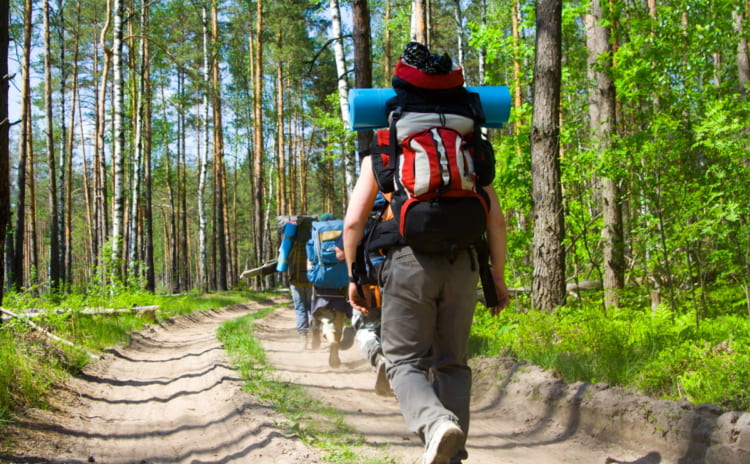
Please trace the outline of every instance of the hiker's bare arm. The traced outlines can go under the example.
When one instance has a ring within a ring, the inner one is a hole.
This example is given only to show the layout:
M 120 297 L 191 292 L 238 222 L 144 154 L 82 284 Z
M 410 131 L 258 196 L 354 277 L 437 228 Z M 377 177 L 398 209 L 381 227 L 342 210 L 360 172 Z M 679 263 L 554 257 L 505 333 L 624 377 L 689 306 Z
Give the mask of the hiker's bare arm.
M 370 157 L 365 157 L 362 162 L 359 177 L 352 193 L 346 213 L 344 225 L 344 248 L 348 270 L 351 276 L 352 264 L 355 258 L 357 246 L 363 236 L 367 220 L 377 194 L 377 186 L 373 173 Z M 367 312 L 366 303 L 359 295 L 355 284 L 349 283 L 349 297 L 352 308 L 365 313 Z
M 488 220 L 487 234 L 490 251 L 490 255 L 493 279 L 497 293 L 498 299 L 498 306 L 493 308 L 489 308 L 492 315 L 496 315 L 509 304 L 509 296 L 504 274 L 504 267 L 506 251 L 506 224 L 503 212 L 500 206 L 497 195 L 493 187 L 490 185 L 483 187 L 487 194 L 490 200 L 490 212 Z

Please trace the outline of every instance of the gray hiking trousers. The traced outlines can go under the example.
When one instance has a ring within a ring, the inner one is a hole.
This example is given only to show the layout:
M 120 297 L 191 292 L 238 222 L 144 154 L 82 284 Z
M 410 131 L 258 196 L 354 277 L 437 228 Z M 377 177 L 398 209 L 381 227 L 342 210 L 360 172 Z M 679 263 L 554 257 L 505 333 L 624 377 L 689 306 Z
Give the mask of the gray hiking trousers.
M 460 251 L 451 264 L 447 256 L 422 254 L 405 245 L 391 250 L 384 264 L 381 337 L 388 368 L 387 372 L 408 428 L 418 434 L 424 443 L 430 438 L 435 426 L 446 419 L 458 422 L 465 434 L 468 434 L 471 382 L 471 371 L 467 364 L 467 344 L 477 298 L 478 268 L 475 250 Z

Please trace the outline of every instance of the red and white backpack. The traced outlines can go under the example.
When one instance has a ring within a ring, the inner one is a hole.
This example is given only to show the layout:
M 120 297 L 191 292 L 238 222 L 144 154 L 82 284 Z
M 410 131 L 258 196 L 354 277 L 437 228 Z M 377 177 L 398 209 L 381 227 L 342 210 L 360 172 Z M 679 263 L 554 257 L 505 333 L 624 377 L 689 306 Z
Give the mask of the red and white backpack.
M 379 130 L 371 151 L 373 168 L 380 191 L 392 194 L 390 205 L 395 219 L 380 225 L 381 232 L 398 227 L 397 244 L 407 244 L 417 250 L 430 253 L 446 253 L 450 256 L 481 241 L 486 229 L 489 202 L 481 187 L 490 184 L 494 176 L 494 157 L 489 143 L 482 139 L 478 129 L 484 119 L 478 94 L 465 90 L 460 67 L 446 74 L 427 74 L 399 60 L 393 80 L 397 95 L 386 104 L 390 128 Z M 391 232 L 383 235 L 390 237 L 396 236 Z

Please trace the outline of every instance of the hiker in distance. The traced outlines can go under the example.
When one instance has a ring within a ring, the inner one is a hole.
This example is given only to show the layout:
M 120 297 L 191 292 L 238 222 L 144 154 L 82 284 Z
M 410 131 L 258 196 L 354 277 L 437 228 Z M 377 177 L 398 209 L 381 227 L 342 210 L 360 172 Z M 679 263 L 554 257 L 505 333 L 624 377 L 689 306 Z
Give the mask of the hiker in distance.
M 308 265 L 307 277 L 313 286 L 312 310 L 313 327 L 319 327 L 321 336 L 328 342 L 329 357 L 328 362 L 330 367 L 337 368 L 341 365 L 339 354 L 340 349 L 347 349 L 350 345 L 342 343 L 345 322 L 351 318 L 351 308 L 346 297 L 346 289 L 348 278 L 345 262 L 336 256 L 335 245 L 343 231 L 343 220 L 337 220 L 330 212 L 320 215 L 319 220 L 312 223 L 311 236 L 307 243 L 306 250 Z M 318 348 L 314 339 L 313 350 Z
M 362 264 L 361 271 L 363 275 L 360 281 L 361 296 L 365 297 L 367 312 L 352 311 L 351 325 L 355 332 L 354 338 L 362 353 L 375 372 L 374 392 L 381 396 L 392 396 L 393 392 L 386 374 L 386 366 L 381 344 L 380 331 L 381 320 L 380 289 L 377 279 L 384 257 L 378 252 L 369 253 L 365 256 L 365 245 L 362 240 L 358 246 L 356 260 Z M 368 218 L 368 228 L 380 221 L 388 207 L 388 203 L 385 197 L 379 193 L 376 199 L 375 204 Z M 336 251 L 339 259 L 345 260 L 345 253 L 343 239 L 343 233 L 336 244 Z
M 295 327 L 301 341 L 301 349 L 317 349 L 320 344 L 320 329 L 313 321 L 311 308 L 313 296 L 313 288 L 307 277 L 307 271 L 308 265 L 306 253 L 306 246 L 311 234 L 312 221 L 317 220 L 317 216 L 297 215 L 299 216 L 279 216 L 278 221 L 278 226 L 283 238 L 292 242 L 287 256 L 282 256 L 282 250 L 280 250 L 279 260 L 284 262 L 289 281 L 290 290 L 296 315 Z M 287 230 L 291 230 L 293 235 L 289 236 Z M 289 224 L 294 225 L 290 229 Z
M 468 457 L 466 442 L 469 426 L 471 371 L 467 363 L 467 344 L 476 301 L 476 288 L 482 269 L 485 296 L 489 290 L 496 300 L 487 304 L 494 316 L 508 304 L 508 291 L 503 277 L 506 246 L 505 220 L 496 194 L 491 184 L 494 177 L 494 155 L 490 163 L 480 152 L 478 124 L 482 118 L 474 97 L 464 88 L 462 68 L 454 66 L 449 56 L 432 54 L 422 43 L 410 42 L 396 66 L 392 82 L 397 95 L 386 104 L 391 128 L 379 131 L 370 155 L 364 158 L 345 218 L 344 243 L 350 280 L 349 297 L 353 310 L 366 311 L 366 303 L 357 290 L 357 276 L 351 274 L 358 243 L 362 240 L 368 217 L 378 192 L 392 193 L 393 221 L 383 221 L 377 228 L 399 231 L 388 248 L 381 273 L 382 297 L 381 340 L 387 367 L 387 374 L 408 428 L 417 434 L 425 445 L 422 464 L 457 464 Z

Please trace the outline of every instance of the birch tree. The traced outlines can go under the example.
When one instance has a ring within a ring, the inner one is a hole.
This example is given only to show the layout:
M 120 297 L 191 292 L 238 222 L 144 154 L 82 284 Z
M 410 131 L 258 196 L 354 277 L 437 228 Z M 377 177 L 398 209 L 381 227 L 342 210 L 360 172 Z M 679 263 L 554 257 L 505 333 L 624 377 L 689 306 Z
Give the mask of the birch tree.
M 113 69 L 113 128 L 114 132 L 113 149 L 113 209 L 112 230 L 110 239 L 112 264 L 114 268 L 110 270 L 110 277 L 122 277 L 120 266 L 122 255 L 121 249 L 124 229 L 125 199 L 125 159 L 124 155 L 125 137 L 123 124 L 124 104 L 123 81 L 123 67 L 122 63 L 123 51 L 122 34 L 123 18 L 123 11 L 122 0 L 114 0 L 113 7 L 113 55 L 112 59 Z
M 339 102 L 342 120 L 345 127 L 349 126 L 350 120 L 348 98 L 349 87 L 348 83 L 342 31 L 340 7 L 339 0 L 330 0 L 330 5 L 332 26 L 334 54 L 338 79 L 338 86 Z M 346 189 L 348 194 L 353 189 L 355 172 L 351 153 L 342 148 L 342 153 L 344 165 Z
M 199 250 L 199 261 L 198 272 L 199 280 L 198 285 L 200 290 L 204 293 L 208 291 L 208 256 L 206 232 L 205 193 L 208 155 L 209 149 L 209 99 L 208 95 L 210 82 L 209 77 L 208 34 L 208 19 L 207 10 L 204 5 L 201 11 L 203 27 L 203 76 L 204 82 L 203 105 L 202 136 L 203 144 L 202 149 L 199 149 L 199 173 L 198 196 L 199 234 L 198 242 Z

